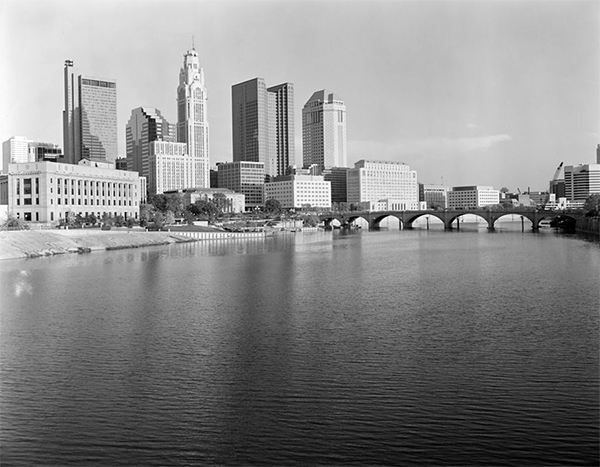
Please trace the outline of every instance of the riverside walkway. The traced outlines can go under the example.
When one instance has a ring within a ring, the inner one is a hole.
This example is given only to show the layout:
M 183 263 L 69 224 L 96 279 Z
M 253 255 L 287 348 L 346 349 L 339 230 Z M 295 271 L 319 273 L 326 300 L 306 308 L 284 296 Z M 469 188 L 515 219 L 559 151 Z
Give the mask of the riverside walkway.
M 443 222 L 445 230 L 452 230 L 454 222 L 459 229 L 459 218 L 465 215 L 475 215 L 487 222 L 489 230 L 494 230 L 496 221 L 502 217 L 510 215 L 517 215 L 530 220 L 532 231 L 538 231 L 541 220 L 567 219 L 578 220 L 582 218 L 583 214 L 577 211 L 524 210 L 526 209 L 492 210 L 478 208 L 480 209 L 463 209 L 388 211 L 359 211 L 325 212 L 319 213 L 319 218 L 327 228 L 335 219 L 343 226 L 351 226 L 357 219 L 361 218 L 367 221 L 370 229 L 377 229 L 382 220 L 390 216 L 399 219 L 401 229 L 411 229 L 415 221 L 423 217 L 434 217 Z

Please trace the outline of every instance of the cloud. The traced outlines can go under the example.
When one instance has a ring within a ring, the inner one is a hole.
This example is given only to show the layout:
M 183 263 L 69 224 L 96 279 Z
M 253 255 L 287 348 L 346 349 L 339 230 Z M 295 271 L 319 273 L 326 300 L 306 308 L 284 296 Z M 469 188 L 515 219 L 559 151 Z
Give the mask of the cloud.
M 506 134 L 473 137 L 455 138 L 404 139 L 391 141 L 360 140 L 350 141 L 348 145 L 348 152 L 349 160 L 372 159 L 384 159 L 397 160 L 402 157 L 409 158 L 415 155 L 423 156 L 434 155 L 438 158 L 443 157 L 455 157 L 459 154 L 477 150 L 484 150 L 503 142 L 511 141 L 512 137 Z

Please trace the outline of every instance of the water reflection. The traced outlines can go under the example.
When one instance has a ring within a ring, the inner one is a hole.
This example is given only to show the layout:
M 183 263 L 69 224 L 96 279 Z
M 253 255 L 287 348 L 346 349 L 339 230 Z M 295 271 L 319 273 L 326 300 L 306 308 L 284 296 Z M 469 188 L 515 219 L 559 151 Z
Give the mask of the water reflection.
M 417 230 L 291 234 L 240 241 L 204 242 L 6 263 L 1 271 L 0 384 L 2 461 L 8 465 L 163 465 L 168 464 L 221 465 L 394 465 L 400 458 L 405 465 L 594 465 L 598 461 L 599 247 L 570 237 L 514 232 L 491 235 L 476 230 L 455 232 Z

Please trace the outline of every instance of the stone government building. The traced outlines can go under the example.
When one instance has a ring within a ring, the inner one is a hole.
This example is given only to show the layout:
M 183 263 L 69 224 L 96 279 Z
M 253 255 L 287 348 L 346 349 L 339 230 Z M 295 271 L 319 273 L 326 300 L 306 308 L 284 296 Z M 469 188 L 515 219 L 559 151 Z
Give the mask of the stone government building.
M 139 215 L 140 204 L 145 202 L 146 192 L 146 179 L 133 172 L 114 169 L 114 164 L 107 162 L 97 162 L 83 159 L 77 164 L 58 163 L 45 161 L 26 163 L 9 164 L 8 174 L 0 177 L 0 204 L 8 206 L 8 211 L 18 218 L 26 221 L 43 222 L 54 222 L 65 218 L 68 213 L 85 216 L 92 213 L 101 218 L 104 213 L 114 216 L 137 219 Z

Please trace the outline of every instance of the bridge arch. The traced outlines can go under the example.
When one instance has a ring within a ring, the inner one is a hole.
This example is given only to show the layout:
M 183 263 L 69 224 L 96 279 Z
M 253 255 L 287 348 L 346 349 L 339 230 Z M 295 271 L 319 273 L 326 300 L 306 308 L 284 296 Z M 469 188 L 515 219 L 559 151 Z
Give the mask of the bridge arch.
M 404 227 L 404 221 L 399 213 L 387 212 L 382 214 L 371 218 L 369 225 L 370 228 L 379 228 L 381 221 L 390 217 L 397 219 L 399 223 L 399 228 L 401 231 Z
M 509 215 L 516 216 L 520 218 L 527 218 L 531 222 L 531 226 L 533 230 L 537 230 L 539 227 L 539 222 L 541 218 L 536 219 L 534 212 L 520 211 L 521 212 L 510 211 L 506 212 L 498 211 L 494 211 L 492 214 L 490 224 L 491 224 L 490 228 L 495 230 L 495 224 L 499 219 Z
M 347 224 L 351 224 L 355 223 L 358 219 L 360 219 L 364 220 L 366 224 L 370 227 L 371 227 L 371 225 L 368 216 L 366 216 L 362 214 L 357 214 L 359 215 L 348 215 L 346 218 L 346 222 Z
M 443 225 L 446 226 L 445 220 L 440 213 L 439 215 L 437 212 L 432 211 L 430 212 L 420 212 L 413 215 L 404 216 L 404 220 L 405 228 L 412 228 L 414 222 L 423 217 L 432 217 L 440 220 Z
M 464 211 L 448 217 L 445 224 L 447 229 L 452 229 L 453 224 L 456 222 L 457 224 L 457 228 L 459 228 L 460 218 L 466 215 L 471 215 L 483 220 L 486 222 L 488 230 L 493 230 L 493 222 L 491 223 L 482 213 L 469 211 Z

